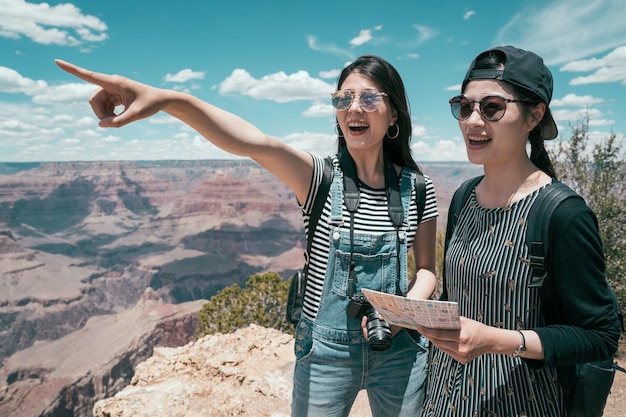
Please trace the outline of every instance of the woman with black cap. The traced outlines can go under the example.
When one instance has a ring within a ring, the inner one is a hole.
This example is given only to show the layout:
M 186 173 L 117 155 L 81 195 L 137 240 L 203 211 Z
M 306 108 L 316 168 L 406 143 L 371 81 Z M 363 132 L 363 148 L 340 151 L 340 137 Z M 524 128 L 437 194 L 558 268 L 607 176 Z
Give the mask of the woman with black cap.
M 552 75 L 538 55 L 506 45 L 481 53 L 471 64 L 462 85 L 462 94 L 450 99 L 451 109 L 463 135 L 469 160 L 473 163 L 483 165 L 485 175 L 478 179 L 454 221 L 449 218 L 448 225 L 455 224 L 444 258 L 444 299 L 457 302 L 461 319 L 461 329 L 457 331 L 429 329 L 419 329 L 435 345 L 430 354 L 429 386 L 422 416 L 566 416 L 566 405 L 556 370 L 558 366 L 606 360 L 616 351 L 620 332 L 611 291 L 604 276 L 604 259 L 595 216 L 582 199 L 572 198 L 560 206 L 551 218 L 550 241 L 551 257 L 548 264 L 555 289 L 565 320 L 546 326 L 543 313 L 551 306 L 541 304 L 538 289 L 527 286 L 532 276 L 525 236 L 529 211 L 540 191 L 557 180 L 543 141 L 556 138 L 558 131 L 549 108 L 553 86 Z M 527 152 L 528 141 L 531 147 L 530 156 Z

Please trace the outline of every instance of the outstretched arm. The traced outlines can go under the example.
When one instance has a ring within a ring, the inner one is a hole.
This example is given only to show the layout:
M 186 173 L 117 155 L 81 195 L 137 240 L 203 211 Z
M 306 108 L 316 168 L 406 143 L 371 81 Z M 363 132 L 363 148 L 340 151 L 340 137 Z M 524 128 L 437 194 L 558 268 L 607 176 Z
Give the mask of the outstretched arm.
M 312 158 L 308 153 L 294 149 L 275 138 L 267 135 L 251 124 L 239 117 L 185 93 L 149 86 L 119 75 L 111 75 L 94 72 L 57 59 L 56 63 L 61 69 L 101 88 L 90 99 L 90 104 L 95 114 L 100 119 L 99 126 L 119 128 L 135 121 L 148 118 L 162 110 L 187 124 L 215 145 L 232 154 L 252 158 L 291 188 L 300 202 L 304 202 L 310 186 L 313 166 Z M 116 106 L 123 106 L 125 110 L 115 115 Z

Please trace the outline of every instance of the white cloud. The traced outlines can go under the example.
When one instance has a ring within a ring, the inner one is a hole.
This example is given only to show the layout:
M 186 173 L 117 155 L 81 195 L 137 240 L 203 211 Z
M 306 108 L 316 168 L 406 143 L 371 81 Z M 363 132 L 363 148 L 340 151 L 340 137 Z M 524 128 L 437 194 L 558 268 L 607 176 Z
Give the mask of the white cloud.
M 435 37 L 437 33 L 437 31 L 427 26 L 417 24 L 412 26 L 418 31 L 418 35 L 417 39 L 412 43 L 415 45 L 420 45 L 429 40 Z
M 81 117 L 74 114 L 69 114 L 64 113 L 60 114 L 54 114 L 51 116 L 47 114 L 40 114 L 31 118 L 32 122 L 40 126 L 51 127 L 55 126 L 64 128 L 83 128 L 96 126 L 97 120 L 93 117 L 89 117 L 85 116 Z
M 351 39 L 349 43 L 354 46 L 358 46 L 362 45 L 366 43 L 372 39 L 371 30 L 369 29 L 365 29 L 367 30 L 361 30 L 358 36 L 352 39 Z
M 602 83 L 621 82 L 621 84 L 626 85 L 626 73 L 625 68 L 619 71 L 615 71 L 609 68 L 602 68 L 591 75 L 587 76 L 576 77 L 570 81 L 570 85 L 580 85 Z
M 595 119 L 589 121 L 589 125 L 594 127 L 603 126 L 611 126 L 615 124 L 615 120 L 609 119 Z
M 104 136 L 101 140 L 105 143 L 117 143 L 122 141 L 122 138 L 118 136 L 110 135 L 106 135 L 108 136 Z
M 589 95 L 580 96 L 575 94 L 570 93 L 560 99 L 555 99 L 551 101 L 550 105 L 551 107 L 570 106 L 583 107 L 587 107 L 594 104 L 602 103 L 604 100 L 599 98 L 595 98 Z
M 54 6 L 44 3 L 35 4 L 20 0 L 0 0 L 0 37 L 15 39 L 25 37 L 36 43 L 47 45 L 76 46 L 89 42 L 102 42 L 108 38 L 106 25 L 96 17 L 82 14 L 81 10 L 72 4 L 67 3 Z
M 85 130 L 80 133 L 81 135 L 90 139 L 98 139 L 102 137 L 102 130 L 98 131 L 96 131 L 92 129 L 88 129 L 86 130 Z
M 72 145 L 77 144 L 81 142 L 79 139 L 75 138 L 68 138 L 60 141 L 60 143 L 67 145 Z
M 0 66 L 0 92 L 5 93 L 20 93 L 28 95 L 33 95 L 45 91 L 47 84 L 44 80 L 34 80 L 24 77 L 15 70 L 2 66 Z
M 332 117 L 334 114 L 334 109 L 330 103 L 319 101 L 319 102 L 315 102 L 307 109 L 301 114 L 305 117 Z
M 466 161 L 467 159 L 466 149 L 462 140 L 441 140 L 433 143 L 431 146 L 427 141 L 417 141 L 411 144 L 411 150 L 418 163 L 422 162 L 443 161 Z
M 354 60 L 354 56 L 351 52 L 331 44 L 320 44 L 315 36 L 311 35 L 307 35 L 307 43 L 309 47 L 313 50 L 332 54 L 341 57 L 346 57 L 350 60 Z
M 472 10 L 468 10 L 470 11 L 465 12 L 463 18 L 464 20 L 468 20 L 469 19 L 473 16 L 476 15 L 476 12 Z
M 557 123 L 560 132 L 564 132 L 562 125 L 574 126 L 581 120 L 589 119 L 589 124 L 597 126 L 609 126 L 615 124 L 614 120 L 605 119 L 604 114 L 599 109 L 591 108 L 585 108 L 583 109 L 570 110 L 568 109 L 559 109 L 552 112 L 553 117 Z
M 601 83 L 620 82 L 626 86 L 626 44 L 615 49 L 602 58 L 594 58 L 586 60 L 579 60 L 568 63 L 564 65 L 560 68 L 561 71 L 578 72 L 584 72 L 595 71 L 592 75 L 584 76 L 574 77 L 570 82 L 571 85 L 579 85 Z
M 334 70 L 324 71 L 320 71 L 318 75 L 319 75 L 320 78 L 329 79 L 337 79 L 341 73 L 341 70 L 337 69 L 332 69 Z
M 245 69 L 235 69 L 228 78 L 221 83 L 219 90 L 221 94 L 234 93 L 238 93 L 259 100 L 271 100 L 280 103 L 285 103 L 293 101 L 327 99 L 329 94 L 334 90 L 334 86 L 319 79 L 311 77 L 306 71 L 301 71 L 288 75 L 282 71 L 272 74 L 264 76 L 260 79 L 254 79 Z
M 532 3 L 517 14 L 501 29 L 494 40 L 494 44 L 513 44 L 535 52 L 542 56 L 547 64 L 557 64 L 590 56 L 620 46 L 625 43 L 622 19 L 615 17 L 626 15 L 626 3 L 622 0 L 557 0 L 552 2 Z
M 421 137 L 425 137 L 427 134 L 427 130 L 426 126 L 422 125 L 412 125 L 412 138 Z
M 84 103 L 97 91 L 98 87 L 94 85 L 85 83 L 68 83 L 55 86 L 50 86 L 43 91 L 33 96 L 33 102 L 40 104 L 70 103 L 79 101 Z
M 37 129 L 35 125 L 26 123 L 22 121 L 18 120 L 2 120 L 0 123 L 0 132 L 4 132 L 6 135 L 6 132 L 15 131 L 25 132 L 26 131 L 33 131 Z
M 283 141 L 296 149 L 313 153 L 317 155 L 328 155 L 336 151 L 337 145 L 337 136 L 334 134 L 327 134 L 311 132 L 303 132 L 301 133 L 296 133 L 290 134 L 282 138 Z
M 168 74 L 163 78 L 167 82 L 171 82 L 182 83 L 186 82 L 190 80 L 204 79 L 205 73 L 206 72 L 194 71 L 190 69 L 184 69 L 175 74 Z
M 360 31 L 358 36 L 350 40 L 349 43 L 353 46 L 359 46 L 364 44 L 372 40 L 373 38 L 372 32 L 373 30 L 377 30 L 378 31 L 382 29 L 382 24 L 371 29 L 363 29 Z

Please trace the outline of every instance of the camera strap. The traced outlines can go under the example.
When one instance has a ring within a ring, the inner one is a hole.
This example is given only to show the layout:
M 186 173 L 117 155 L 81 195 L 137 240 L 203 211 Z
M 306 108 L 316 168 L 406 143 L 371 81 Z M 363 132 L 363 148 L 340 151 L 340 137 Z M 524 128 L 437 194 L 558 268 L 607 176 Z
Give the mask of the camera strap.
M 355 263 L 353 259 L 354 245 L 354 216 L 358 209 L 360 198 L 360 194 L 355 162 L 345 147 L 340 156 L 340 163 L 343 174 L 344 196 L 344 202 L 350 214 L 350 267 L 348 279 L 348 296 L 351 298 L 355 291 L 357 281 L 355 269 Z M 404 211 L 401 199 L 399 180 L 394 166 L 392 162 L 388 157 L 386 153 L 383 154 L 385 184 L 388 202 L 388 212 L 391 220 L 396 230 L 396 239 L 397 269 L 396 292 L 401 294 L 399 279 L 400 281 L 400 269 L 399 259 L 400 243 L 399 232 L 400 228 L 403 224 Z

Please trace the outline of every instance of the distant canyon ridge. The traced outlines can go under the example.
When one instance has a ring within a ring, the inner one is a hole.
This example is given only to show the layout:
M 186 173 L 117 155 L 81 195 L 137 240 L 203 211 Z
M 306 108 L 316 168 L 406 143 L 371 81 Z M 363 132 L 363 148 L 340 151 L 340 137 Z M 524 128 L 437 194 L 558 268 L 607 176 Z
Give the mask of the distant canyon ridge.
M 0 381 L 0 416 L 90 416 L 94 403 L 123 389 L 131 379 L 134 365 L 150 356 L 155 346 L 181 346 L 193 339 L 198 309 L 216 292 L 232 283 L 242 284 L 253 274 L 271 270 L 286 278 L 302 265 L 305 242 L 301 214 L 292 191 L 250 160 L 210 160 L 200 161 L 16 163 L 0 163 Z M 433 179 L 437 192 L 440 216 L 438 225 L 443 226 L 452 192 L 463 180 L 479 173 L 481 169 L 468 163 L 442 163 L 421 163 L 421 169 Z

